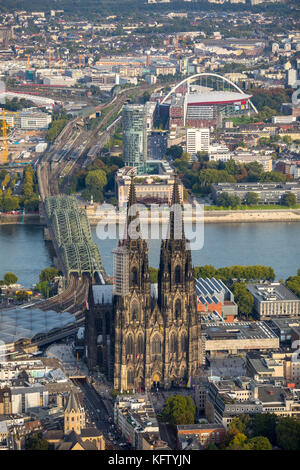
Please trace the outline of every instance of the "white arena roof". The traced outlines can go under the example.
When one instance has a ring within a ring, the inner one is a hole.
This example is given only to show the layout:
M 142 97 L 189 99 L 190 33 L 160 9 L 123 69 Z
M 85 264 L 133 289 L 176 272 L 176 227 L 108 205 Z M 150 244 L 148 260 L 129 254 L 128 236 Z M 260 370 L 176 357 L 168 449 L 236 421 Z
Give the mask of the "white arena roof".
M 187 105 L 196 105 L 223 104 L 227 104 L 249 100 L 252 96 L 243 93 L 235 92 L 213 91 L 214 92 L 199 93 L 201 94 L 195 93 L 191 93 L 186 95 Z

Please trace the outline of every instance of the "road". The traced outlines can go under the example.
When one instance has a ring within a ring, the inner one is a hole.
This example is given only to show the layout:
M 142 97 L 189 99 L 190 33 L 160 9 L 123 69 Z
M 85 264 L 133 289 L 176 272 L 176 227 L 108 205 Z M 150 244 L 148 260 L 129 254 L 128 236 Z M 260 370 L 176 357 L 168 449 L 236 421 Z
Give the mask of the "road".
M 115 450 L 122 450 L 121 442 L 123 442 L 120 435 L 116 431 L 114 424 L 112 422 L 113 417 L 109 415 L 101 397 L 97 394 L 93 387 L 87 382 L 76 381 L 76 384 L 82 391 L 84 399 L 84 404 L 87 410 L 91 420 L 97 428 L 103 435 L 106 442 L 110 444 Z

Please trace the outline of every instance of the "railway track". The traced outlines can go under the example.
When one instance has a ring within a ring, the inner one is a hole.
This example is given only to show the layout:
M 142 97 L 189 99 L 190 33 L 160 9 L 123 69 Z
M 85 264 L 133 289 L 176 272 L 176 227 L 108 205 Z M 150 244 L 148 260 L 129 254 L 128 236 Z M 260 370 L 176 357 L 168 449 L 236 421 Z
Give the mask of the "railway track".
M 85 301 L 87 300 L 89 285 L 89 280 L 88 276 L 84 276 L 80 279 L 75 275 L 70 275 L 69 283 L 66 289 L 62 293 L 52 297 L 50 299 L 33 304 L 37 308 L 44 311 L 51 310 L 63 313 L 62 312 L 66 311 L 70 313 L 76 314 L 76 317 L 81 314 L 84 307 Z M 32 306 L 32 304 L 28 306 L 28 308 Z

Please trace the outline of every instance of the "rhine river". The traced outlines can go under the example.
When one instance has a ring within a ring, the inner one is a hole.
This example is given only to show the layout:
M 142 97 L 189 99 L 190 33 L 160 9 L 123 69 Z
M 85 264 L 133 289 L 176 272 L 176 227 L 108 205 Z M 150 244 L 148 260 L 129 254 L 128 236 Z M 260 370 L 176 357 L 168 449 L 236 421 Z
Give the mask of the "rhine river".
M 273 222 L 266 223 L 207 224 L 204 229 L 204 244 L 203 249 L 192 251 L 192 256 L 194 265 L 212 264 L 216 267 L 230 266 L 236 264 L 244 265 L 261 264 L 274 267 L 277 278 L 285 279 L 291 275 L 295 275 L 300 267 L 300 222 L 281 223 Z M 37 282 L 40 271 L 44 268 L 53 265 L 49 248 L 43 239 L 43 227 L 35 225 L 19 225 L 0 225 L 0 280 L 7 271 L 17 274 L 20 283 L 27 287 Z M 113 275 L 113 260 L 111 252 L 116 246 L 116 240 L 98 240 L 96 232 L 96 227 L 92 227 L 92 232 L 94 240 L 100 248 L 104 268 L 109 275 Z M 158 267 L 160 240 L 151 240 L 149 244 L 149 266 Z

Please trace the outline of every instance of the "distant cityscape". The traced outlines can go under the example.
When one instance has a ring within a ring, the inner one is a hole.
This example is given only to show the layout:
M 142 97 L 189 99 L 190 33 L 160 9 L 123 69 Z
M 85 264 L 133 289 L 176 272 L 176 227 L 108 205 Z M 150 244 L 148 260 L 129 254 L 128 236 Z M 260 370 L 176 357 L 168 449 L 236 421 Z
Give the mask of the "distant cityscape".
M 0 12 L 0 450 L 68 450 L 100 451 L 115 464 L 140 464 L 138 451 L 151 450 L 155 460 L 162 450 L 165 458 L 160 463 L 190 464 L 190 450 L 300 450 L 300 247 L 297 241 L 300 234 L 300 39 L 299 6 L 296 1 L 270 0 L 211 0 L 205 1 L 137 0 L 71 3 L 66 0 L 60 9 L 49 9 L 47 1 L 25 0 L 22 11 L 10 0 Z M 285 228 L 275 246 L 266 238 L 274 265 L 264 256 L 257 258 L 245 241 L 237 265 L 233 238 L 225 244 L 221 233 L 215 237 L 230 264 L 211 255 L 211 261 L 200 264 L 202 245 L 208 243 L 203 226 L 215 224 L 244 236 L 243 227 L 251 226 L 251 240 L 258 245 L 257 226 L 265 223 Z M 285 256 L 293 261 L 286 279 L 280 278 L 275 268 Z M 189 237 L 192 226 L 199 230 L 198 246 Z M 110 250 L 97 242 L 106 237 L 112 241 Z M 155 253 L 150 256 L 151 243 L 156 238 Z M 296 243 L 289 237 L 292 229 Z

